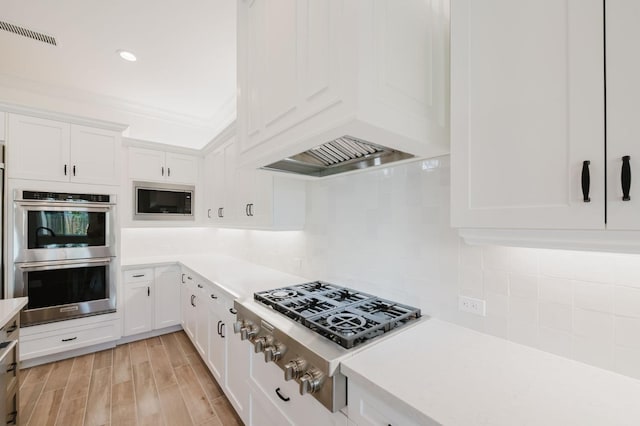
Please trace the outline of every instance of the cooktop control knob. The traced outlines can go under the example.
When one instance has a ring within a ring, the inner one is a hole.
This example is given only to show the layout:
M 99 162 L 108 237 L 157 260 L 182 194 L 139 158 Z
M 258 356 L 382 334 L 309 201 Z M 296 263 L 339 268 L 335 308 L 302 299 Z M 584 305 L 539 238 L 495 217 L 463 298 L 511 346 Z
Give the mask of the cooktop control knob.
M 253 341 L 255 353 L 259 353 L 265 351 L 265 348 L 269 347 L 272 343 L 273 339 L 272 336 L 260 336 L 262 337 L 258 337 Z
M 252 340 L 257 334 L 259 330 L 259 328 L 251 324 L 247 324 L 246 326 L 241 328 L 240 331 L 241 340 L 248 340 L 246 339 Z
M 236 321 L 233 326 L 234 333 L 237 334 L 241 332 L 241 330 L 245 325 L 245 321 L 241 319 L 237 321 Z
M 319 390 L 324 380 L 324 374 L 316 369 L 312 367 L 310 368 L 300 377 L 299 384 L 300 385 L 299 390 L 301 395 L 307 394 L 311 394 Z
M 264 354 L 265 362 L 278 361 L 281 357 L 286 351 L 286 347 L 282 344 L 276 342 L 264 349 Z
M 290 381 L 290 380 L 299 378 L 305 370 L 307 366 L 307 362 L 302 358 L 298 357 L 293 359 L 284 365 L 284 377 L 286 381 Z

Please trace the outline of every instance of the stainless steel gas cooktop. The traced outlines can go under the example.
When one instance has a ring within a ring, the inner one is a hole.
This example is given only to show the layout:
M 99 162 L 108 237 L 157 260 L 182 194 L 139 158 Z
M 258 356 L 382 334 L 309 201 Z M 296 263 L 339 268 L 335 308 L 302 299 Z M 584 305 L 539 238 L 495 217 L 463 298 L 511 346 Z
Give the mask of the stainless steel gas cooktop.
M 265 362 L 275 364 L 284 371 L 284 381 L 296 380 L 301 395 L 310 394 L 327 408 L 334 412 L 346 406 L 346 377 L 339 372 L 339 362 L 365 348 L 377 338 L 386 339 L 386 335 L 410 323 L 418 323 L 421 316 L 420 309 L 387 300 L 365 293 L 320 281 L 316 281 L 254 293 L 253 300 L 235 301 L 234 305 L 237 311 L 237 319 L 233 329 L 241 338 L 252 343 L 255 353 L 263 353 Z
M 393 302 L 371 295 L 320 281 L 255 293 L 255 299 L 348 349 L 392 330 L 413 319 L 419 318 L 421 314 L 419 309 Z

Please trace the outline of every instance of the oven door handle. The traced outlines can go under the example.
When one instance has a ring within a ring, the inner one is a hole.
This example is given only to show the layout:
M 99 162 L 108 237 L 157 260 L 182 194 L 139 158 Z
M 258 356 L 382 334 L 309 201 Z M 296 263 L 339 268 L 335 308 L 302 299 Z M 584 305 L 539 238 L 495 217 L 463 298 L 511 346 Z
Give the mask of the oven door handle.
M 57 269 L 65 269 L 75 267 L 104 266 L 109 265 L 111 261 L 110 256 L 105 258 L 83 259 L 81 261 L 75 260 L 65 260 L 55 261 L 37 262 L 15 263 L 16 267 L 23 271 L 39 271 Z
M 82 210 L 83 209 L 92 209 L 108 211 L 116 204 L 111 202 L 107 203 L 79 202 L 51 201 L 29 201 L 21 200 L 19 201 L 15 201 L 15 204 L 20 207 L 35 207 L 51 209 L 60 208 L 64 208 L 66 211 L 70 207 L 74 209 Z

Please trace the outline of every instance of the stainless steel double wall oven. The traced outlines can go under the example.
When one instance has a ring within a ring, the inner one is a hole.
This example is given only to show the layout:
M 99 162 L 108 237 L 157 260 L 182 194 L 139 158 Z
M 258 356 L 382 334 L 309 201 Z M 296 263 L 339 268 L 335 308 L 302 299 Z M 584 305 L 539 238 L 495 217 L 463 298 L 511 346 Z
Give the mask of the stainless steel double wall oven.
M 22 325 L 31 325 L 115 311 L 116 292 L 115 283 L 115 196 L 106 194 L 81 194 L 16 190 L 14 194 L 14 293 L 15 297 L 28 296 L 29 303 L 22 313 Z

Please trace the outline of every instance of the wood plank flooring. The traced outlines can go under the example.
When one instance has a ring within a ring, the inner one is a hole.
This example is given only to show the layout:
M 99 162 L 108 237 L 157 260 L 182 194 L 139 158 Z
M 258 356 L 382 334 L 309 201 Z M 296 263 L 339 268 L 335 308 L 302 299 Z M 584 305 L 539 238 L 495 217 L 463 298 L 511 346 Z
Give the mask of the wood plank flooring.
M 118 346 L 112 349 L 22 370 L 20 388 L 20 413 L 22 425 L 36 426 L 153 425 L 179 426 L 198 425 L 225 426 L 242 425 L 241 421 L 183 331 Z

